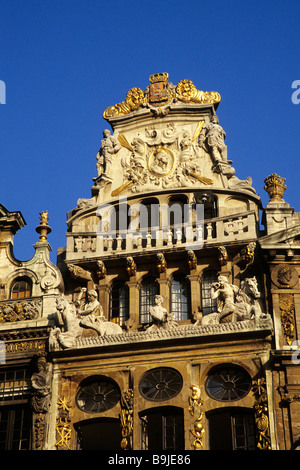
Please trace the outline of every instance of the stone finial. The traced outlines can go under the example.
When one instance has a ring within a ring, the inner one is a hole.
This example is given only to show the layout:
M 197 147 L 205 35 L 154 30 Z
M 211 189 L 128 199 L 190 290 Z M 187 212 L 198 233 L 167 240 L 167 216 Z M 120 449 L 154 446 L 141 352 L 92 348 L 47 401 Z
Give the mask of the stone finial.
M 286 179 L 279 176 L 275 173 L 274 173 L 270 175 L 264 180 L 265 185 L 264 188 L 266 192 L 267 192 L 270 198 L 270 201 L 282 201 L 283 196 L 284 192 L 286 189 L 286 185 L 284 185 Z
M 48 211 L 43 211 L 45 212 L 40 213 L 40 225 L 36 227 L 36 231 L 40 234 L 40 237 L 39 242 L 43 242 L 47 241 L 47 236 L 52 230 L 50 226 L 48 224 L 49 217 L 48 216 Z

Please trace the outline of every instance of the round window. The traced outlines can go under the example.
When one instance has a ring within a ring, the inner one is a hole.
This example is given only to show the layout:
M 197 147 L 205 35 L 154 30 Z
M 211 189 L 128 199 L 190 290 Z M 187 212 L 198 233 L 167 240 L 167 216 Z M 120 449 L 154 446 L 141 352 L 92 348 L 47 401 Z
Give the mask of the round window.
M 233 365 L 223 365 L 212 369 L 212 370 L 208 375 L 206 382 L 206 391 L 208 395 L 216 400 L 223 401 L 233 401 L 238 400 L 247 395 L 250 390 L 252 381 L 250 375 L 241 367 Z
M 111 379 L 107 377 L 94 377 L 80 387 L 76 397 L 76 401 L 78 408 L 85 412 L 92 413 L 97 413 L 105 411 L 113 407 L 117 404 L 120 399 L 120 391 L 118 385 Z
M 174 397 L 181 391 L 183 383 L 182 377 L 179 372 L 175 370 L 170 368 L 163 368 L 157 368 L 146 372 L 142 377 L 139 386 L 140 392 L 142 396 L 148 400 L 153 401 L 162 401 L 170 399 Z

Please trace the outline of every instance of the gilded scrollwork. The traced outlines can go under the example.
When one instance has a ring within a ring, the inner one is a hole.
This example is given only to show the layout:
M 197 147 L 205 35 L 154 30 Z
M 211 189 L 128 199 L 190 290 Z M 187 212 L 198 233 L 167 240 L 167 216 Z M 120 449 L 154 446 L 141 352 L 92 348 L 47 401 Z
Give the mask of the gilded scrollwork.
M 287 344 L 290 345 L 292 344 L 295 334 L 295 303 L 293 294 L 289 293 L 280 293 L 279 296 L 279 305 L 281 313 L 281 321 L 285 339 Z
M 169 105 L 178 101 L 191 104 L 210 104 L 219 103 L 221 99 L 220 93 L 213 91 L 202 91 L 198 90 L 192 81 L 187 79 L 182 80 L 175 86 L 168 82 L 168 73 L 152 74 L 149 79 L 151 83 L 145 92 L 137 87 L 131 88 L 128 92 L 124 101 L 109 107 L 103 112 L 103 117 L 108 120 L 112 118 L 125 115 L 138 110 L 145 106 L 149 108 L 156 114 L 158 112 L 162 114 L 167 112 L 165 108 Z
M 124 450 L 132 450 L 133 438 L 133 389 L 129 389 L 121 395 L 121 409 L 120 418 L 122 433 L 121 448 Z
M 256 400 L 254 405 L 255 415 L 255 421 L 258 433 L 257 449 L 262 450 L 271 450 L 271 442 L 269 428 L 268 405 L 265 378 L 260 378 L 253 381 L 252 385 L 252 389 Z
M 190 388 L 191 392 L 191 396 L 189 398 L 189 407 L 188 409 L 190 414 L 193 418 L 196 417 L 195 421 L 192 423 L 190 432 L 193 440 L 192 445 L 193 450 L 200 450 L 203 446 L 203 439 L 205 432 L 203 421 L 203 413 L 201 410 L 201 406 L 203 405 L 203 401 L 201 397 L 201 392 L 200 387 L 196 385 L 192 385 Z
M 222 99 L 219 93 L 214 91 L 206 92 L 198 90 L 192 81 L 187 79 L 185 79 L 180 81 L 176 87 L 176 97 L 180 100 L 187 103 L 217 103 Z
M 140 88 L 134 87 L 129 90 L 127 94 L 126 99 L 122 102 L 109 107 L 104 111 L 103 116 L 105 120 L 110 118 L 128 114 L 133 111 L 138 110 L 145 102 L 145 97 L 144 92 Z

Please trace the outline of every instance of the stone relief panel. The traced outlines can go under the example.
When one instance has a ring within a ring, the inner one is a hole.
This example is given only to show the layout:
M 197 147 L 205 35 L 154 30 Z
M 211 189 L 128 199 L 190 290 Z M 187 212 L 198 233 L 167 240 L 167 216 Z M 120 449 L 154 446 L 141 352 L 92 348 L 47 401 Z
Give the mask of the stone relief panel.
M 231 187 L 235 189 L 242 188 L 254 192 L 251 179 L 239 180 L 235 175 L 235 171 L 227 157 L 227 147 L 225 143 L 226 133 L 220 125 L 217 115 L 213 115 L 210 119 L 208 116 L 200 116 L 198 121 L 188 123 L 168 121 L 140 126 L 137 130 L 133 131 L 129 128 L 113 134 L 107 129 L 103 132 L 103 138 L 100 149 L 97 155 L 97 185 L 100 189 L 108 183 L 112 183 L 111 197 L 127 194 L 164 189 L 187 187 L 196 187 L 200 184 L 208 187 L 213 185 Z M 226 177 L 223 181 L 219 175 Z

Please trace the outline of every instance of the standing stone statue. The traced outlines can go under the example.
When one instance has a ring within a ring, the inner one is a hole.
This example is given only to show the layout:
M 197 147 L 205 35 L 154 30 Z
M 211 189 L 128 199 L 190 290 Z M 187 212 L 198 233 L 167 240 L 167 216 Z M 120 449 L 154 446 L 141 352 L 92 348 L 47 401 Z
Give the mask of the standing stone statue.
M 33 408 L 36 413 L 44 413 L 48 412 L 50 406 L 51 400 L 51 390 L 50 383 L 51 383 L 49 374 L 47 370 L 47 365 L 45 357 L 40 357 L 37 361 L 37 370 L 31 377 L 31 384 L 34 390 L 31 400 L 31 404 Z
M 205 141 L 207 146 L 211 153 L 214 160 L 214 163 L 219 162 L 227 162 L 227 147 L 224 142 L 226 134 L 222 127 L 219 124 L 219 119 L 215 114 L 211 119 L 211 120 L 208 124 L 204 125 L 199 135 L 199 140 L 198 142 L 200 147 L 203 147 Z
M 110 171 L 112 165 L 113 157 L 121 148 L 121 146 L 118 141 L 116 137 L 111 134 L 110 130 L 106 129 L 103 132 L 103 139 L 101 142 L 101 147 L 97 155 L 97 165 L 96 163 L 98 175 L 99 176 L 102 174 L 109 175 Z

